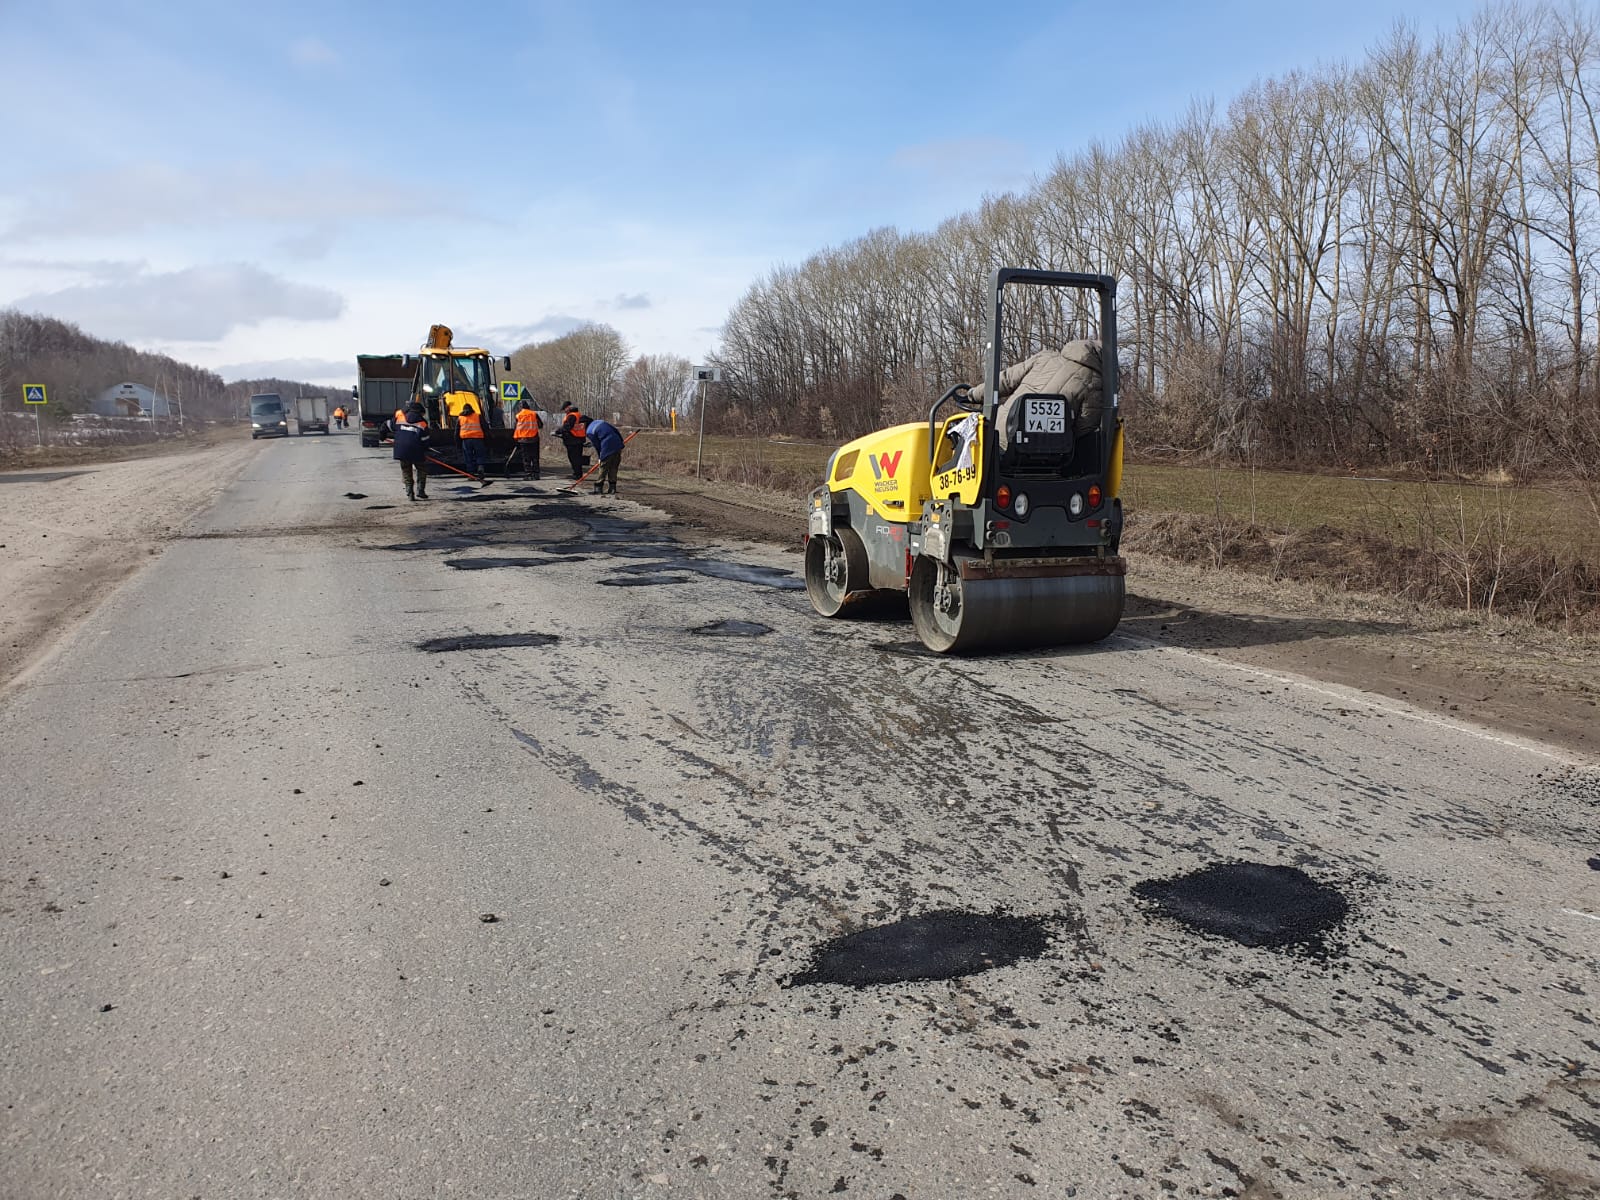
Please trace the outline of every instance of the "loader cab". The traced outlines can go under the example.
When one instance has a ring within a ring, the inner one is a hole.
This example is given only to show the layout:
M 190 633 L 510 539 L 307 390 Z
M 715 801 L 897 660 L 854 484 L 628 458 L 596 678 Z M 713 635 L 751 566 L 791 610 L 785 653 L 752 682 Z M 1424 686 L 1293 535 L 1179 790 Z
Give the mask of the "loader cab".
M 491 358 L 486 352 L 464 353 L 447 352 L 433 353 L 425 351 L 420 359 L 412 398 L 424 406 L 431 424 L 438 426 L 452 424 L 465 404 L 470 403 L 476 411 L 490 415 L 490 424 L 500 424 L 493 419 L 499 403 L 494 383 Z

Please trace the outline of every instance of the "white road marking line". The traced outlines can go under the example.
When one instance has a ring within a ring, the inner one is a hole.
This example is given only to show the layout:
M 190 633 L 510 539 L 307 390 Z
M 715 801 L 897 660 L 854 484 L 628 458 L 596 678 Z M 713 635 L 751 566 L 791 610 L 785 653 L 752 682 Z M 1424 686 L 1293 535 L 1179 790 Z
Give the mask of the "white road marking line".
M 1430 714 L 1413 706 L 1381 701 L 1372 694 L 1355 689 L 1320 684 L 1302 676 L 1284 673 L 1227 659 L 1133 634 L 1120 633 L 1116 636 L 1141 645 L 1190 657 L 1234 671 L 1272 680 L 1332 699 L 1364 706 L 1389 715 L 1469 735 L 1481 740 L 1534 754 L 1563 764 L 1592 768 L 1598 764 L 1580 752 L 1562 751 L 1531 739 L 1495 733 L 1467 722 Z
M 1600 922 L 1600 915 L 1593 914 L 1571 909 L 1564 908 L 1559 911 L 1569 915 L 1585 918 L 1594 921 Z

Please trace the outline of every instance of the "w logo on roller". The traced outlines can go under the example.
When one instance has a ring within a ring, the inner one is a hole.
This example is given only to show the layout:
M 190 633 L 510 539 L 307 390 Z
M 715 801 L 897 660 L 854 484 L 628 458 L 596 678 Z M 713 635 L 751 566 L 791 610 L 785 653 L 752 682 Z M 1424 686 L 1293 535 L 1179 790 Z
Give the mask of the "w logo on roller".
M 888 453 L 869 456 L 869 460 L 876 480 L 887 478 L 894 480 L 903 451 L 896 450 L 892 455 Z

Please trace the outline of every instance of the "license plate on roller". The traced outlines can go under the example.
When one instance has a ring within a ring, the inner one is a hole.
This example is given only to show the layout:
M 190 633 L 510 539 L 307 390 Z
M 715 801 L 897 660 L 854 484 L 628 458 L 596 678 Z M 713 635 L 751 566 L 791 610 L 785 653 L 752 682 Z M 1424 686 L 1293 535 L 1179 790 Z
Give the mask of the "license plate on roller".
M 1064 433 L 1066 429 L 1066 406 L 1064 400 L 1036 400 L 1029 401 L 1025 419 L 1025 433 Z

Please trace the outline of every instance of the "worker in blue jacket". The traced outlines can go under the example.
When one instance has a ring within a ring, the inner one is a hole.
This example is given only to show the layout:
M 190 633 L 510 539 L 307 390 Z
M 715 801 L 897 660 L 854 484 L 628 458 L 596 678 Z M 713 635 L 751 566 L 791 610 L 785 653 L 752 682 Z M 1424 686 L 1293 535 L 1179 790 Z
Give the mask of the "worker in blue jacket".
M 405 411 L 390 422 L 385 432 L 394 444 L 393 457 L 399 462 L 408 500 L 429 500 L 426 492 L 427 472 L 425 459 L 429 440 L 429 429 L 422 404 L 413 402 Z
M 613 425 L 603 419 L 595 419 L 588 422 L 587 437 L 594 448 L 599 465 L 599 469 L 594 489 L 595 494 L 617 494 L 617 473 L 624 446 L 623 436 Z

